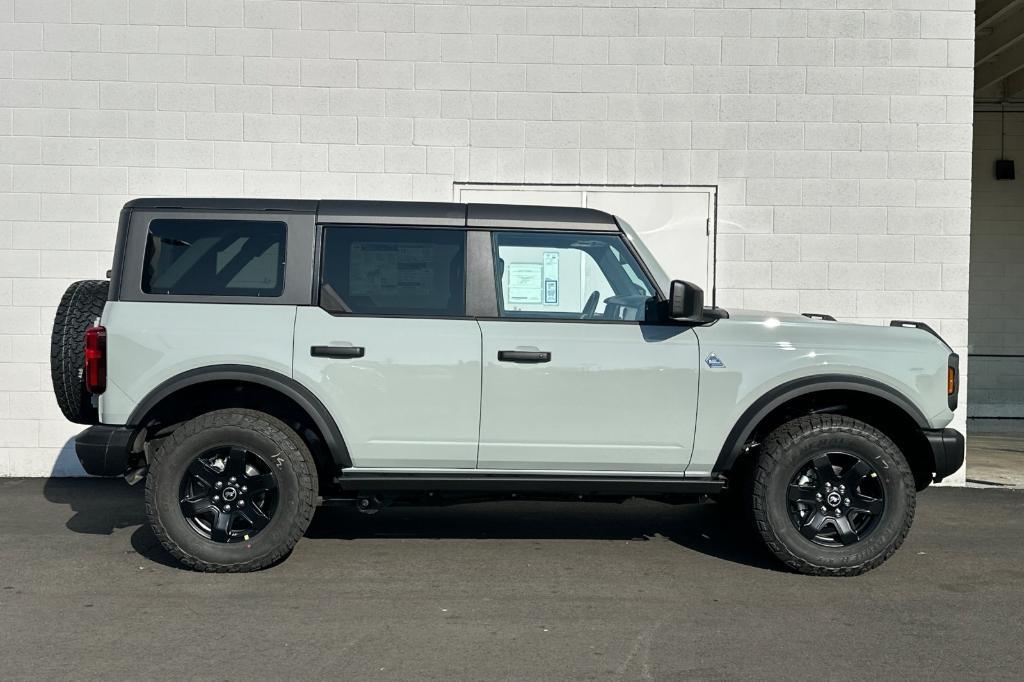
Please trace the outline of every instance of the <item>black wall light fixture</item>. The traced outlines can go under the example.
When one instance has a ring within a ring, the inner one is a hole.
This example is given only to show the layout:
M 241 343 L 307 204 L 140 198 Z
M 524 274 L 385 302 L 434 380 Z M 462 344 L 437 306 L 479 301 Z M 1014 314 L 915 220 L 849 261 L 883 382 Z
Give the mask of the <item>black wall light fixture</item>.
M 997 180 L 1015 180 L 1015 172 L 1014 161 L 1005 159 L 1005 107 L 1001 104 L 1001 124 L 1000 128 L 1001 148 L 1000 159 L 995 162 L 995 176 Z

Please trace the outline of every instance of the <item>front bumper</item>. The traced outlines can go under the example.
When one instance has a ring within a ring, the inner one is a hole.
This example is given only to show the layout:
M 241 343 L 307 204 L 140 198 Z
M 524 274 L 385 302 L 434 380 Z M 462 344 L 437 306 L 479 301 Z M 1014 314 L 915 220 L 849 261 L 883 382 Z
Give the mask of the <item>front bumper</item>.
M 90 475 L 103 476 L 118 476 L 124 474 L 127 469 L 134 430 L 126 427 L 99 424 L 91 427 L 78 434 L 75 439 L 75 451 L 84 470 Z
M 963 466 L 965 455 L 965 440 L 963 435 L 954 429 L 946 428 L 945 429 L 929 430 L 923 431 L 931 450 L 934 464 L 935 482 L 940 481 L 959 470 Z

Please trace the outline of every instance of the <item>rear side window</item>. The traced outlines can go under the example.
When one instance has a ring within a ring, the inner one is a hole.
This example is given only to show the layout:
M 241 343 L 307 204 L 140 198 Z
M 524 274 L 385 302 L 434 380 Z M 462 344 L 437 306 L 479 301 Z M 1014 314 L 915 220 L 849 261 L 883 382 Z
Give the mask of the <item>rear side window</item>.
M 465 315 L 465 232 L 461 230 L 333 227 L 324 230 L 323 269 L 321 284 L 321 305 L 331 311 L 360 314 L 456 317 Z
M 264 221 L 158 219 L 150 222 L 142 275 L 142 289 L 144 293 L 198 296 L 280 297 L 284 284 L 286 226 L 284 222 Z

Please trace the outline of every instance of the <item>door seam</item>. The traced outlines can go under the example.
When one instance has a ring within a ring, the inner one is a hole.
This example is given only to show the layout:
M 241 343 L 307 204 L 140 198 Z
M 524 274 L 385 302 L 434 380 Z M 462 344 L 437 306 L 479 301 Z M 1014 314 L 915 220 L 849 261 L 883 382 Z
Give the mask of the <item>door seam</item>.
M 478 404 L 478 434 L 476 447 L 477 451 L 475 469 L 479 469 L 479 456 L 480 452 L 482 431 L 483 401 L 484 361 L 484 348 L 483 331 L 482 326 L 479 320 L 474 320 L 478 327 L 480 346 L 479 362 L 480 364 L 480 378 Z

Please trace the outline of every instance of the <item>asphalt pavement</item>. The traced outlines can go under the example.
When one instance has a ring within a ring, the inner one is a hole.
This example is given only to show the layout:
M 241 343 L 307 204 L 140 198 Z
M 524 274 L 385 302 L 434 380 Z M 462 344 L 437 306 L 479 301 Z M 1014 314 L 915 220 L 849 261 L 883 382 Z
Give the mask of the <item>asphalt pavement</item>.
M 916 522 L 904 547 L 882 567 L 857 578 L 812 578 L 784 572 L 713 504 L 677 507 L 638 501 L 621 504 L 503 502 L 435 508 L 391 508 L 369 517 L 347 508 L 322 508 L 292 555 L 280 565 L 252 575 L 209 575 L 183 570 L 163 551 L 144 523 L 141 490 L 110 480 L 0 479 L 0 678 L 211 679 L 518 679 L 949 679 L 969 677 L 1019 679 L 1024 668 L 1024 490 L 932 489 L 920 495 Z

